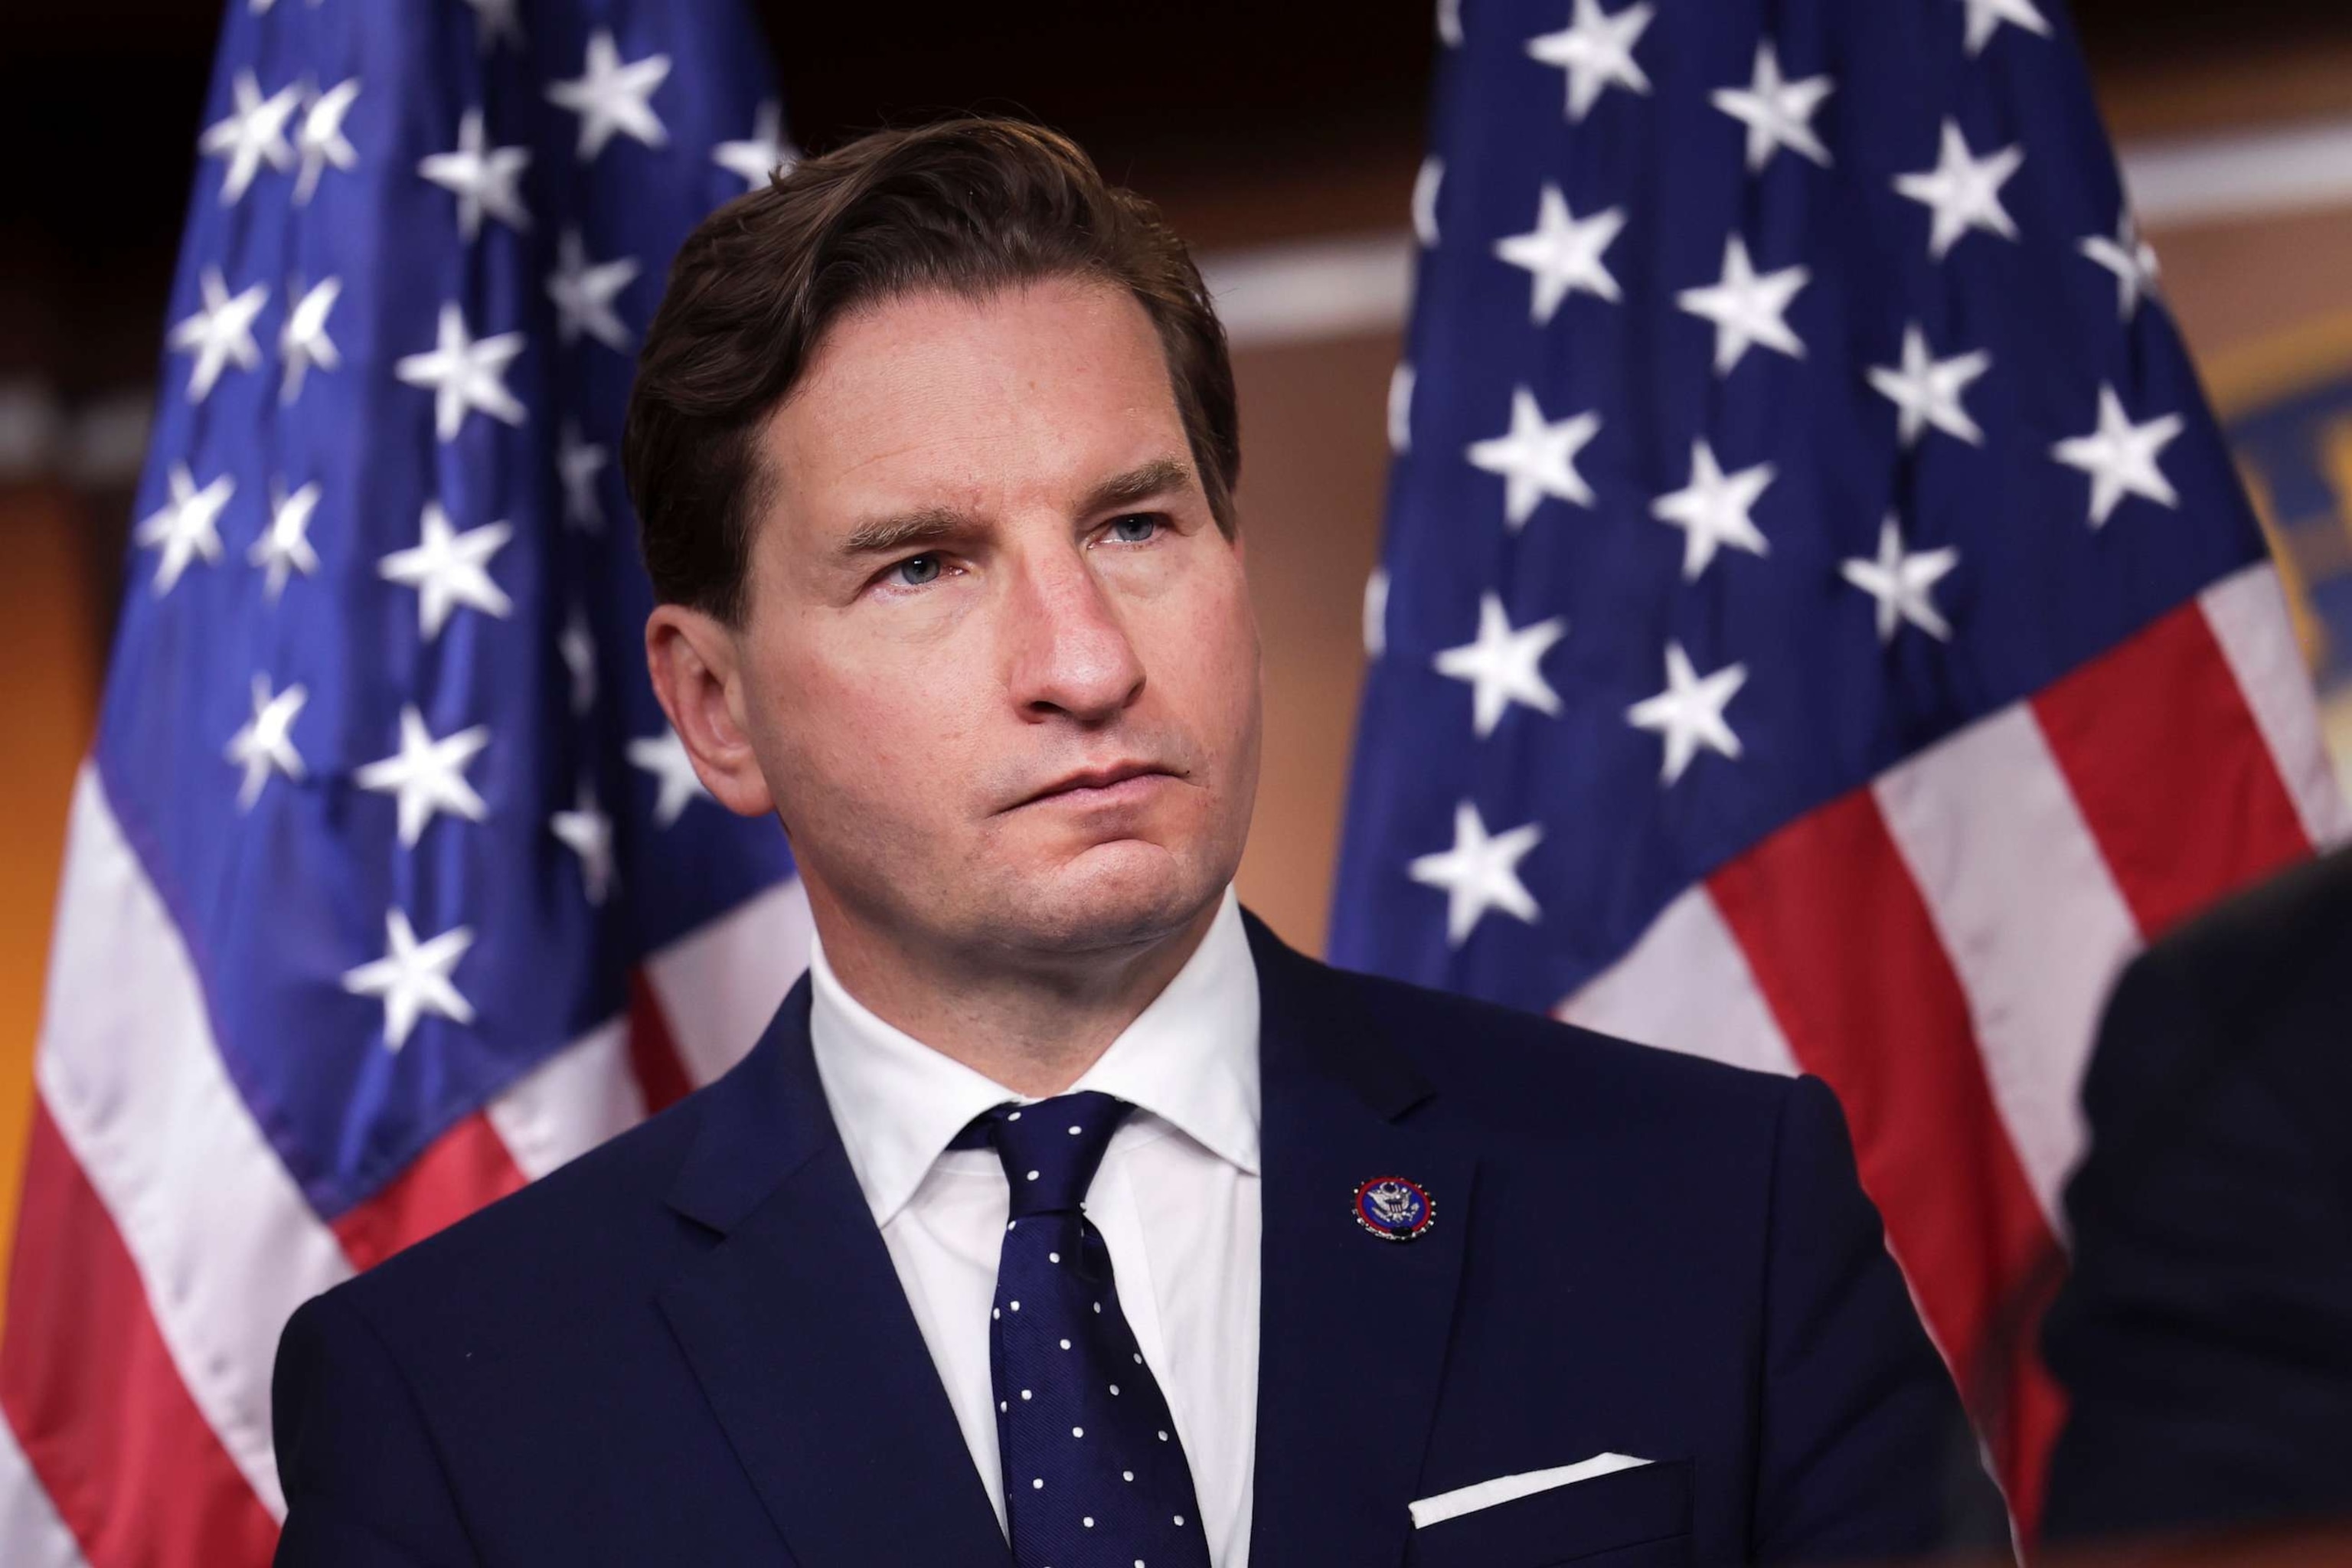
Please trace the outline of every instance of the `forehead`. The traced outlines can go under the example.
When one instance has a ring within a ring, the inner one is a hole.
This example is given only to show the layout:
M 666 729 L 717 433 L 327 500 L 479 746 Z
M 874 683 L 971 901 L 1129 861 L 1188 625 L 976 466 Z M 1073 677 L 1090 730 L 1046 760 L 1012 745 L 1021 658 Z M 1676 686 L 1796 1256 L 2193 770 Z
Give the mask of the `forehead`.
M 768 421 L 761 444 L 783 512 L 822 518 L 843 504 L 1017 503 L 1024 492 L 1092 484 L 1108 472 L 1154 456 L 1184 451 L 1181 426 L 1160 341 L 1142 306 L 1117 285 L 1057 277 L 977 297 L 926 291 L 890 299 L 848 315 L 828 331 L 793 395 Z

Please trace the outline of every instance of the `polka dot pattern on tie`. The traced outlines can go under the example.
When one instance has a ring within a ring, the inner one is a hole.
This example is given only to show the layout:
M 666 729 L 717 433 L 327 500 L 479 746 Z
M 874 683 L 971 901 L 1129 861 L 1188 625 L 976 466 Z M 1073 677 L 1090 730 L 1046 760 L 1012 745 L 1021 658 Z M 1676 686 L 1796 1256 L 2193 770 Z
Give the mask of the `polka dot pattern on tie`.
M 1012 1208 L 1002 1247 L 990 1333 L 1003 1475 L 1017 1479 L 1004 1490 L 1013 1563 L 1029 1568 L 1210 1568 L 1202 1532 L 1186 1525 L 1198 1512 L 1190 1470 L 1163 1395 L 1118 1305 L 1108 1247 L 1081 1216 L 1085 1196 L 1128 1106 L 1105 1094 L 1078 1092 L 1021 1109 L 1003 1106 L 976 1121 L 1005 1170 Z

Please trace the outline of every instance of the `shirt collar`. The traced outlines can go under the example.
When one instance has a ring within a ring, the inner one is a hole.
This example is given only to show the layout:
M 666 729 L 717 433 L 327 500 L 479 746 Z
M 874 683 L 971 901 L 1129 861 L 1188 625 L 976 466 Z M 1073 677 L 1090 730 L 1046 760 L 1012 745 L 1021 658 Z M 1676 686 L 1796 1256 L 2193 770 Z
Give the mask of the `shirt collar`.
M 1070 1089 L 1107 1092 L 1165 1121 L 1218 1157 L 1253 1175 L 1258 1173 L 1260 1154 L 1259 993 L 1256 972 L 1235 895 L 1229 888 L 1209 931 L 1182 968 Z M 878 1226 L 888 1224 L 908 1203 L 949 1142 L 974 1118 L 997 1104 L 1029 1100 L 912 1037 L 875 1015 L 842 986 L 814 934 L 811 941 L 811 1045 L 820 1079 L 852 1166 Z

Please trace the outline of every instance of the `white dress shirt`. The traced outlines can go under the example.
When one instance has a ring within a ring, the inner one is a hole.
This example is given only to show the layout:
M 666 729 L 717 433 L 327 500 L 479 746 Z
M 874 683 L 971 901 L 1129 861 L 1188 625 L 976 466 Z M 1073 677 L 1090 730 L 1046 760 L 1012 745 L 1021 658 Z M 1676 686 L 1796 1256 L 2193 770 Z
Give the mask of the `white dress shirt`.
M 1137 1107 L 1113 1135 L 1087 1196 L 1087 1214 L 1110 1252 L 1120 1305 L 1171 1409 L 1189 1464 L 1210 1559 L 1216 1568 L 1244 1568 L 1250 1541 L 1261 1284 L 1259 989 L 1237 900 L 1230 889 L 1204 940 L 1171 981 L 1070 1089 L 1107 1092 Z M 1009 1205 L 1007 1183 L 993 1150 L 948 1150 L 949 1141 L 984 1110 L 1025 1098 L 924 1045 L 877 1017 L 846 992 L 813 940 L 811 1040 L 819 1077 L 844 1144 L 1000 1521 L 1005 1521 L 990 1348 L 989 1315 Z

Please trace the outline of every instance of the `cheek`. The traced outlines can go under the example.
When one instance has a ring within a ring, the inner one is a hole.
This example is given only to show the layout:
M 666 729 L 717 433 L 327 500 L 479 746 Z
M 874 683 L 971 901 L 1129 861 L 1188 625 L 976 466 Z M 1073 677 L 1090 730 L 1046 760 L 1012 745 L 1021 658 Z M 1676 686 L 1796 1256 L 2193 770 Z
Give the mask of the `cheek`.
M 978 700 L 971 686 L 971 661 L 929 658 L 904 667 L 891 662 L 887 650 L 834 650 L 797 660 L 799 673 L 779 686 L 780 704 L 771 715 L 785 766 L 800 784 L 865 816 L 919 821 L 945 803 L 941 784 L 964 775 Z
M 1162 653 L 1170 673 L 1183 693 L 1182 705 L 1190 721 L 1201 727 L 1200 739 L 1228 753 L 1237 764 L 1255 731 L 1258 707 L 1260 654 L 1254 610 L 1238 570 L 1219 575 L 1169 627 Z

